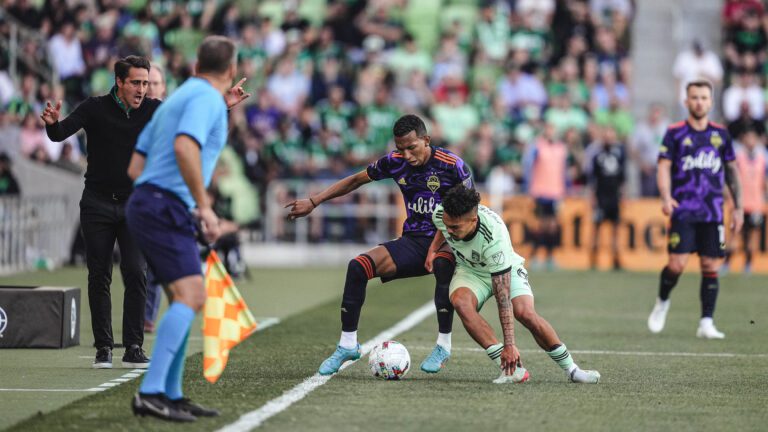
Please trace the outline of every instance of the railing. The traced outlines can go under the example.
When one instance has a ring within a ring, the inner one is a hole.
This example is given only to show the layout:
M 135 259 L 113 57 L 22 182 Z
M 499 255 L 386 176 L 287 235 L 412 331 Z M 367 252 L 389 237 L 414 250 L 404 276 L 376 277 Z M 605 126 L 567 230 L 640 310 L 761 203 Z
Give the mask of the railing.
M 27 198 L 9 197 L 0 199 L 0 274 L 6 274 L 38 268 L 50 269 L 65 262 L 69 256 L 78 214 L 77 202 L 62 196 L 40 196 Z
M 317 241 L 344 242 L 356 242 L 373 243 L 385 241 L 396 236 L 400 231 L 400 223 L 404 215 L 404 208 L 397 188 L 390 184 L 369 184 L 348 195 L 324 203 L 313 211 L 309 216 L 292 221 L 287 220 L 288 209 L 283 207 L 294 199 L 307 197 L 310 193 L 315 194 L 329 186 L 333 182 L 310 182 L 286 180 L 271 182 L 266 192 L 267 206 L 266 217 L 264 221 L 264 240 L 270 242 L 285 240 L 301 244 Z
M 37 74 L 45 81 L 58 86 L 59 79 L 58 75 L 53 69 L 53 65 L 48 63 L 48 57 L 47 40 L 43 35 L 35 30 L 25 26 L 14 17 L 9 14 L 4 8 L 0 7 L 0 19 L 9 24 L 9 33 L 7 38 L 4 36 L 0 37 L 0 46 L 8 51 L 9 55 L 9 74 L 15 83 L 19 83 L 18 70 L 18 61 L 22 62 L 32 71 Z M 29 42 L 36 43 L 39 48 L 36 54 L 38 58 L 33 60 L 29 58 L 20 47 Z M 41 66 L 39 65 L 48 65 L 49 67 Z

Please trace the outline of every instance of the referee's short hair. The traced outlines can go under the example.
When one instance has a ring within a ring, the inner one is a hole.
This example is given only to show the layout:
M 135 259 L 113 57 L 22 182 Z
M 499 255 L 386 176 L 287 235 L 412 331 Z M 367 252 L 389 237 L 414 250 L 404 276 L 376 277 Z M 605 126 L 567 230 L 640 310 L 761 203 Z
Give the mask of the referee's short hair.
M 215 35 L 206 37 L 198 48 L 197 55 L 197 64 L 196 69 L 197 73 L 225 73 L 235 59 L 236 47 L 232 40 L 223 36 Z
M 150 62 L 146 57 L 131 55 L 118 60 L 115 64 L 114 69 L 116 79 L 124 81 L 127 77 L 131 68 L 141 68 L 146 69 L 148 73 L 150 70 Z

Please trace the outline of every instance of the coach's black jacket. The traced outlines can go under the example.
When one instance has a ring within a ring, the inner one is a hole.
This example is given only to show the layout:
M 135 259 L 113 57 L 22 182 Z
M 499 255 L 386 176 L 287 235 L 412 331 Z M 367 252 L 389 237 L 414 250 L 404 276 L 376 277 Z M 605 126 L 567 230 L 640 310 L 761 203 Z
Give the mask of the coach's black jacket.
M 101 194 L 110 195 L 114 194 L 126 196 L 132 191 L 132 182 L 126 173 L 139 134 L 151 118 L 161 101 L 154 99 L 145 98 L 137 109 L 124 110 L 115 94 L 116 86 L 109 94 L 96 97 L 90 97 L 84 101 L 66 118 L 52 125 L 46 125 L 47 136 L 53 141 L 59 142 L 64 140 L 81 129 L 85 130 L 87 137 L 87 170 L 85 174 L 85 188 Z

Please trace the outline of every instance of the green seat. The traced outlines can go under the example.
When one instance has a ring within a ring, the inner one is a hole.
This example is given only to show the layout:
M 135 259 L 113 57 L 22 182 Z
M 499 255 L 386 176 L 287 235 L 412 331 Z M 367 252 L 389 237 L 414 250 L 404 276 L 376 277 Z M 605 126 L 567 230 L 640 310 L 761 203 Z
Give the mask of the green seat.
M 441 29 L 444 31 L 452 28 L 452 24 L 456 21 L 460 22 L 464 32 L 468 32 L 470 34 L 474 34 L 474 28 L 478 18 L 478 11 L 476 7 L 470 5 L 460 4 L 451 4 L 444 7 L 441 12 L 440 17 Z
M 281 2 L 277 1 L 270 0 L 262 3 L 261 4 L 258 9 L 259 16 L 271 18 L 270 19 L 274 27 L 278 27 L 282 24 L 284 13 L 284 8 Z
M 320 26 L 322 23 L 326 15 L 326 10 L 327 0 L 302 0 L 297 12 L 301 17 L 306 19 L 314 26 Z

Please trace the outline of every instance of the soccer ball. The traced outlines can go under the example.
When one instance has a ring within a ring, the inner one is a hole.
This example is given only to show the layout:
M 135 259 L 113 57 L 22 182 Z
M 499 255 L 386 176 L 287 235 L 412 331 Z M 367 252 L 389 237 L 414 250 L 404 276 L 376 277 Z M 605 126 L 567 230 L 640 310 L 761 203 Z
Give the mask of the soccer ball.
M 386 341 L 373 348 L 370 354 L 368 363 L 372 374 L 375 377 L 387 380 L 400 380 L 406 375 L 410 368 L 410 356 L 408 351 L 405 346 L 395 341 Z

